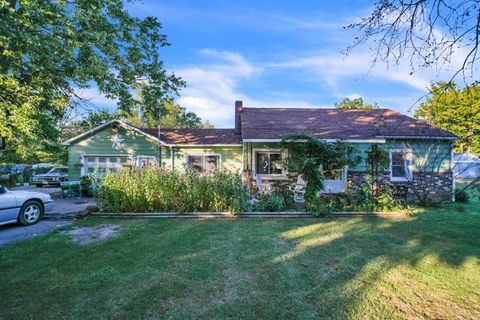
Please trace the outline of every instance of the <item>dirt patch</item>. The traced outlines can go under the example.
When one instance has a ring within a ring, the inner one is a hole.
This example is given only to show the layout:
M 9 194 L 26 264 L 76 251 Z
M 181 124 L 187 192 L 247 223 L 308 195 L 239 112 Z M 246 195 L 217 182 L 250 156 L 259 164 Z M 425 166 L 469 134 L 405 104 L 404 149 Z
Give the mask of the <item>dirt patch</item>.
M 102 241 L 119 236 L 120 232 L 120 226 L 113 224 L 104 224 L 94 227 L 82 227 L 69 230 L 61 232 L 64 234 L 70 235 L 75 243 L 83 245 L 89 244 Z

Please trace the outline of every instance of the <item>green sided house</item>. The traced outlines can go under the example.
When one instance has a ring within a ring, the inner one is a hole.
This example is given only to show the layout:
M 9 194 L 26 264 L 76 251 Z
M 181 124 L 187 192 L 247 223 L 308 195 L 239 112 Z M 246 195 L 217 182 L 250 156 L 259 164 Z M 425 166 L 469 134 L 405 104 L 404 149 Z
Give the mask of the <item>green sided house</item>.
M 354 154 L 363 159 L 372 144 L 377 144 L 389 152 L 390 164 L 380 178 L 395 185 L 409 185 L 410 191 L 416 188 L 428 188 L 439 198 L 453 196 L 454 184 L 452 173 L 452 158 L 453 142 L 457 136 L 389 109 L 363 110 L 351 110 L 315 108 L 244 108 L 240 100 L 235 105 L 235 129 L 150 129 L 138 128 L 118 120 L 111 121 L 64 142 L 69 148 L 69 180 L 77 180 L 96 170 L 118 170 L 127 164 L 140 167 L 155 164 L 169 170 L 181 170 L 188 168 L 204 171 L 215 169 L 224 169 L 242 173 L 250 186 L 260 180 L 273 184 L 294 184 L 299 176 L 290 166 L 290 171 L 279 160 L 289 158 L 290 150 L 279 147 L 283 136 L 290 134 L 307 134 L 329 141 L 344 141 L 354 146 Z M 337 193 L 349 188 L 359 188 L 367 178 L 369 170 L 364 159 L 357 167 L 329 168 L 323 193 Z

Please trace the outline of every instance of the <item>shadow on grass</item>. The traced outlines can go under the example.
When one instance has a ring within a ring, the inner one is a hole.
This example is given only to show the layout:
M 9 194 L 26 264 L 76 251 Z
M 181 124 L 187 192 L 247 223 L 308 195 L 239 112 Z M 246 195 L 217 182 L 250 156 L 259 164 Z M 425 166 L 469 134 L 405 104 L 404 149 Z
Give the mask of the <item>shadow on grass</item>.
M 480 266 L 480 212 L 469 214 L 452 210 L 457 209 L 459 205 L 451 205 L 444 209 L 431 209 L 426 213 L 410 219 L 393 220 L 363 219 L 346 219 L 340 228 L 338 219 L 322 221 L 282 232 L 279 236 L 291 244 L 291 248 L 285 253 L 272 259 L 273 264 L 289 263 L 294 264 L 317 263 L 317 274 L 306 274 L 304 281 L 318 284 L 309 293 L 313 298 L 312 303 L 316 305 L 315 310 L 325 310 L 319 316 L 325 316 L 336 318 L 390 317 L 465 318 L 478 318 L 480 314 L 480 291 L 478 291 Z M 467 205 L 467 210 L 479 210 L 475 205 Z M 371 300 L 384 301 L 374 307 Z
M 58 233 L 0 250 L 0 318 L 27 318 L 34 314 L 41 318 L 218 318 L 276 319 L 351 318 L 478 318 L 480 314 L 480 245 L 480 210 L 474 204 L 464 206 L 464 213 L 457 211 L 458 205 L 440 209 L 431 209 L 428 213 L 407 219 L 349 218 L 315 219 L 165 220 L 116 220 L 122 227 L 121 236 L 102 243 L 80 246 L 71 243 L 67 237 Z M 90 226 L 112 220 L 93 218 L 79 223 Z

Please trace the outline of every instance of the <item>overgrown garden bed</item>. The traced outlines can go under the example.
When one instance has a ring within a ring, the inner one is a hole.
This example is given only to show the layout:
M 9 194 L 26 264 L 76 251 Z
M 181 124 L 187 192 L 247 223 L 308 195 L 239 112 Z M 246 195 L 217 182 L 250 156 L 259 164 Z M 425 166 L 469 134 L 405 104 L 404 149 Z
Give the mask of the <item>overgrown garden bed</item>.
M 109 172 L 102 181 L 102 187 L 97 190 L 96 197 L 99 208 L 104 212 L 191 212 L 226 211 L 235 213 L 244 211 L 247 207 L 249 194 L 242 182 L 241 174 L 223 171 L 216 171 L 201 173 L 189 170 L 182 172 L 173 172 L 153 167 L 148 167 L 140 170 L 131 168 L 122 170 L 117 173 Z

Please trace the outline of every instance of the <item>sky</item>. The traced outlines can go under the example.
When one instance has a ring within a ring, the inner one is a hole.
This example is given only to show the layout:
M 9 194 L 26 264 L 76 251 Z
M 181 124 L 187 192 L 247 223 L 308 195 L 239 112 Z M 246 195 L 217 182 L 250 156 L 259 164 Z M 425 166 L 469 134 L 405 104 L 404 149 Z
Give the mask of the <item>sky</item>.
M 446 71 L 425 70 L 411 74 L 408 65 L 393 67 L 381 62 L 372 67 L 372 56 L 368 46 L 357 47 L 346 56 L 347 48 L 353 44 L 355 34 L 344 27 L 371 12 L 372 1 L 351 0 L 293 1 L 272 0 L 268 1 L 220 1 L 192 0 L 162 1 L 145 0 L 127 5 L 129 13 L 139 17 L 156 16 L 162 24 L 171 46 L 160 51 L 167 70 L 176 74 L 186 81 L 186 88 L 182 89 L 177 102 L 219 128 L 232 127 L 234 122 L 234 100 L 242 100 L 245 107 L 332 107 L 346 97 L 353 98 L 362 97 L 366 103 L 378 103 L 381 107 L 390 108 L 411 115 L 417 101 L 428 92 L 427 88 L 433 81 L 449 79 Z M 111 105 L 115 103 L 93 93 L 93 103 Z

